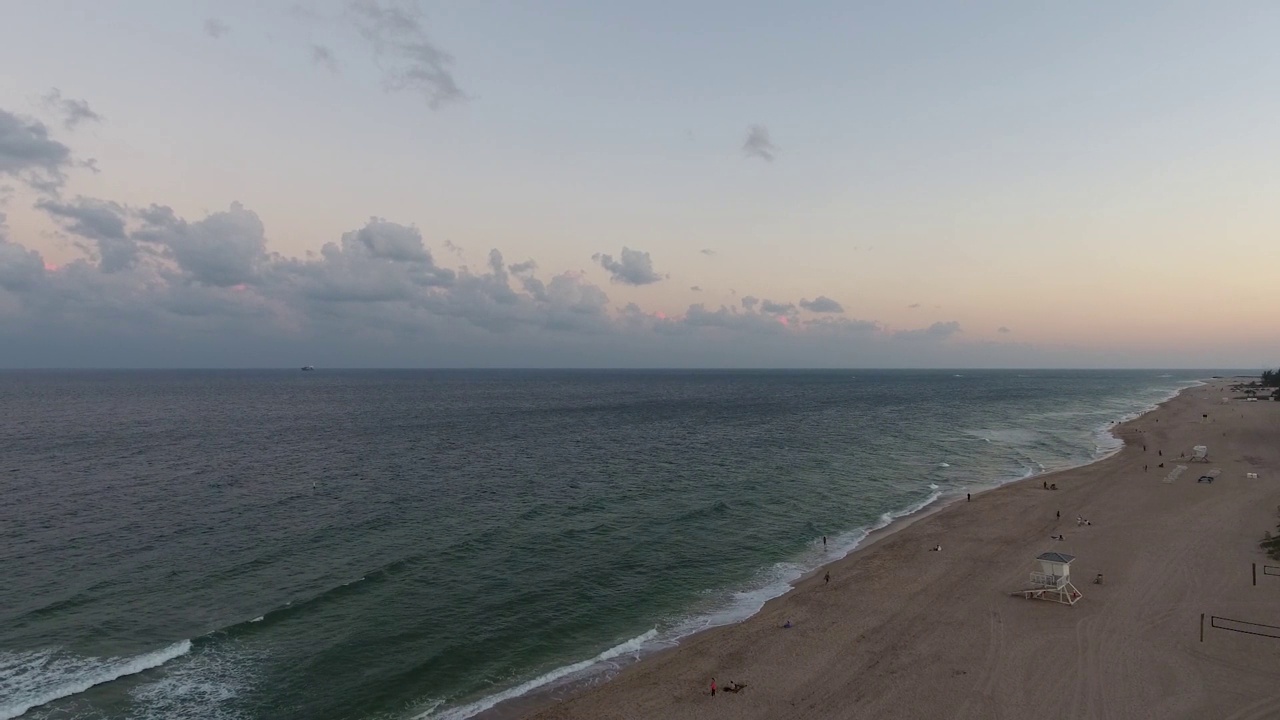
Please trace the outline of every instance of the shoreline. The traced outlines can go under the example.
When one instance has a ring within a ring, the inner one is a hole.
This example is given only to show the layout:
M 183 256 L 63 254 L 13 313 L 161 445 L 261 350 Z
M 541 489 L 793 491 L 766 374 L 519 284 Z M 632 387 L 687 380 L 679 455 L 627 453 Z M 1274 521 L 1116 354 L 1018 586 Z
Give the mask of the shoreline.
M 430 711 L 413 716 L 416 720 L 428 718 L 446 720 L 518 720 L 535 717 L 541 712 L 580 695 L 594 692 L 641 665 L 679 651 L 687 643 L 710 633 L 748 623 L 794 594 L 796 590 L 838 566 L 851 561 L 877 544 L 912 526 L 941 514 L 962 503 L 966 492 L 977 498 L 1039 478 L 1045 478 L 1100 464 L 1121 454 L 1126 442 L 1115 433 L 1121 427 L 1157 411 L 1189 390 L 1207 385 L 1210 378 L 1201 378 L 1180 387 L 1161 400 L 1102 424 L 1092 432 L 1095 439 L 1105 433 L 1117 441 L 1119 445 L 1108 451 L 1095 442 L 1094 451 L 1103 453 L 1085 462 L 1052 470 L 1031 471 L 1019 478 L 975 483 L 971 486 L 940 493 L 918 508 L 886 512 L 891 518 L 887 523 L 869 528 L 856 528 L 846 532 L 864 534 L 845 554 L 817 565 L 790 581 L 786 590 L 767 600 L 757 609 L 746 616 L 728 623 L 706 627 L 673 638 L 667 647 L 632 650 L 610 659 L 618 667 L 590 673 L 583 677 L 568 680 L 556 679 L 500 701 L 471 715 L 453 715 L 464 706 L 449 709 L 438 715 Z M 582 662 L 598 665 L 600 656 Z M 585 671 L 577 670 L 566 677 Z M 617 647 L 633 642 L 628 640 Z
M 1263 531 L 1274 528 L 1280 495 L 1280 421 L 1270 404 L 1220 403 L 1220 394 L 1236 378 L 1215 378 L 1183 389 L 1148 412 L 1111 427 L 1122 449 L 1091 464 L 1038 475 L 1061 486 L 1055 493 L 1017 480 L 901 524 L 826 567 L 833 574 L 829 586 L 813 573 L 746 621 L 689 637 L 680 647 L 628 667 L 610 681 L 523 715 L 538 720 L 665 718 L 987 718 L 1031 715 L 1068 718 L 1280 717 L 1272 669 L 1280 664 L 1280 644 L 1216 628 L 1197 640 L 1196 625 L 1205 613 L 1280 626 L 1274 595 L 1249 584 L 1249 562 L 1262 556 L 1256 544 Z M 1021 598 L 1037 552 L 1063 552 L 1075 557 L 1072 576 L 1084 598 L 1071 607 Z M 746 682 L 745 697 L 711 697 L 706 688 L 710 677 Z M 1199 481 L 1189 472 L 1192 446 L 1208 443 L 1211 456 Z

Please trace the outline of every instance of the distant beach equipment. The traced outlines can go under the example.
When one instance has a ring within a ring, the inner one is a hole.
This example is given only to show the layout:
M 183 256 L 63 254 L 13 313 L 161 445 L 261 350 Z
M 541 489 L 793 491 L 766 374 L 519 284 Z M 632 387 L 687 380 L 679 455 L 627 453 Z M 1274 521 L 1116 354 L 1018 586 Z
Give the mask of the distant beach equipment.
M 1258 478 L 1258 474 L 1254 472 L 1250 472 L 1246 473 L 1246 478 L 1249 479 L 1256 479 Z
M 1193 457 L 1189 460 L 1192 462 L 1200 462 L 1205 463 L 1209 462 L 1207 455 L 1207 446 L 1203 445 L 1198 445 L 1193 447 Z
M 1030 573 L 1030 587 L 1012 593 L 1012 595 L 1021 595 L 1026 599 L 1042 599 L 1069 605 L 1073 605 L 1083 596 L 1072 583 L 1070 576 L 1070 563 L 1076 558 L 1069 554 L 1054 552 L 1046 552 L 1039 555 L 1036 559 L 1038 569 Z

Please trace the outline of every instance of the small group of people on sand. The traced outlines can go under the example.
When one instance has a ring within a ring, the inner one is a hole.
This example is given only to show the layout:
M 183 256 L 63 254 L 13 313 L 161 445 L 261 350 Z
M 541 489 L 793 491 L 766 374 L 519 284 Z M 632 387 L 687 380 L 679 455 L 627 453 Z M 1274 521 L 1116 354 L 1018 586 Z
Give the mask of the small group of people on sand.
M 1058 490 L 1056 483 L 1048 483 L 1047 481 L 1043 481 L 1042 484 L 1044 489 L 1051 490 Z
M 740 684 L 735 681 L 730 681 L 727 685 L 722 688 L 724 691 L 736 693 L 744 689 L 747 686 L 744 684 Z M 715 696 L 717 692 L 717 686 L 715 678 L 711 678 L 710 691 L 711 696 Z
M 1080 516 L 1077 516 L 1077 526 L 1088 525 L 1086 526 L 1091 526 L 1092 522 Z

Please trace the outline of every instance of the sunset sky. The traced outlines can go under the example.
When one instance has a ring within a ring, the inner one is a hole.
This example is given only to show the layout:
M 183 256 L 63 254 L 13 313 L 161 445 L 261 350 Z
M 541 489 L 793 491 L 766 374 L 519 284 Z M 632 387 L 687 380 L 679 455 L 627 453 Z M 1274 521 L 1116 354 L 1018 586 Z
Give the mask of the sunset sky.
M 1259 367 L 1280 365 L 1280 3 L 986 3 L 528 2 L 70 2 L 4 2 L 0 56 L 0 367 L 334 366 L 991 367 Z

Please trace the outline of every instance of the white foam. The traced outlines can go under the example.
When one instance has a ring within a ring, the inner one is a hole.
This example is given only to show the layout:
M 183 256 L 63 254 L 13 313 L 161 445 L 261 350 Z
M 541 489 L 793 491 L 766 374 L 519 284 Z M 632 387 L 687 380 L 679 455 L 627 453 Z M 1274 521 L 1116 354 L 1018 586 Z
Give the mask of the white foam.
M 531 691 L 561 680 L 599 668 L 607 667 L 610 661 L 621 656 L 638 653 L 646 644 L 658 636 L 655 628 L 606 650 L 593 658 L 561 667 L 516 686 L 466 705 L 447 709 L 437 714 L 434 709 L 438 703 L 419 715 L 415 716 L 414 720 L 464 720 L 491 708 L 502 701 L 521 696 Z
M 938 464 L 938 467 L 944 468 L 948 468 L 952 466 L 950 464 L 945 462 L 942 462 Z
M 54 649 L 26 653 L 0 654 L 0 698 L 0 720 L 8 720 L 21 716 L 32 708 L 83 692 L 94 686 L 157 667 L 188 652 L 192 645 L 188 639 L 155 651 L 129 658 L 94 658 L 65 655 Z
M 242 720 L 247 717 L 244 711 L 230 702 L 244 693 L 259 674 L 246 667 L 246 663 L 255 658 L 239 649 L 221 645 L 206 645 L 190 655 L 189 659 L 166 669 L 165 673 L 154 681 L 133 688 L 130 693 L 135 705 L 129 716 L 137 720 Z

